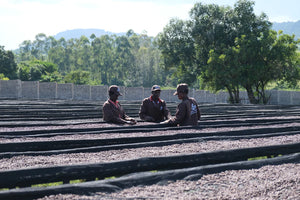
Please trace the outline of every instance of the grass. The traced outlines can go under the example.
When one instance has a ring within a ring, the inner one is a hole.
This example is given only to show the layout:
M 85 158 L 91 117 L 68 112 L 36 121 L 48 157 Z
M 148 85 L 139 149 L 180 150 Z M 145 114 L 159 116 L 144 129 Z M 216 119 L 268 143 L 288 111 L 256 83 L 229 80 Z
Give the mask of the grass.
M 59 182 L 45 183 L 41 184 L 37 184 L 30 186 L 33 187 L 45 187 L 54 186 L 63 185 L 63 182 L 61 181 Z
M 64 184 L 63 181 L 59 181 L 59 182 L 46 183 L 40 184 L 32 185 L 32 187 L 48 187 L 62 185 Z M 69 184 L 73 184 L 86 182 L 86 179 L 77 179 L 75 180 L 71 180 L 70 179 Z M 98 179 L 97 177 L 96 180 Z
M 258 157 L 248 158 L 248 161 L 254 160 L 258 160 L 272 158 L 282 156 L 280 153 L 279 155 L 275 156 L 277 155 L 266 156 L 262 156 Z
M 50 187 L 57 186 L 65 184 L 63 181 L 57 181 L 59 182 L 44 183 L 31 185 L 31 187 Z M 70 180 L 69 183 L 69 184 L 73 184 L 86 182 L 86 180 L 84 179 L 78 179 L 74 180 Z M 9 188 L 0 188 L 0 192 L 1 191 L 11 190 Z M 97 180 L 98 180 L 98 178 L 94 179 Z M 20 187 L 16 187 L 16 189 L 18 188 Z M 113 177 L 108 177 L 111 178 Z
M 70 180 L 69 183 L 72 184 L 86 182 L 86 180 L 84 179 L 78 179 L 76 180 Z
M 110 179 L 115 179 L 117 177 L 113 176 L 110 176 L 112 177 L 106 177 L 105 180 Z

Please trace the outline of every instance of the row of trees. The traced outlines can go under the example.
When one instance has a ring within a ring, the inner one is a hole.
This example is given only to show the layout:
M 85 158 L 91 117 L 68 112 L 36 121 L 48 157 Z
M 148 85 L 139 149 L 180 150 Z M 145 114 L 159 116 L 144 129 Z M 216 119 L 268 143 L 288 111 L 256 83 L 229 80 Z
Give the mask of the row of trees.
M 155 84 L 174 87 L 181 82 L 186 82 L 192 87 L 212 90 L 216 92 L 220 90 L 227 90 L 230 96 L 230 101 L 234 103 L 240 102 L 239 90 L 246 90 L 251 103 L 268 103 L 268 97 L 265 92 L 266 86 L 271 83 L 285 83 L 290 87 L 295 86 L 300 78 L 300 57 L 296 47 L 300 42 L 292 36 L 271 30 L 271 24 L 264 13 L 256 17 L 253 10 L 254 2 L 249 0 L 239 0 L 233 8 L 209 4 L 196 3 L 190 12 L 190 20 L 172 19 L 160 34 L 156 37 L 149 37 L 145 34 L 137 35 L 131 29 L 124 36 L 106 35 L 97 38 L 93 33 L 88 39 L 85 35 L 78 39 L 65 40 L 63 37 L 57 40 L 52 36 L 48 37 L 44 34 L 38 34 L 33 42 L 29 41 L 23 41 L 15 55 L 11 52 L 6 52 L 2 46 L 0 50 L 0 76 L 12 79 L 48 81 L 65 82 L 72 82 L 78 84 L 85 84 L 139 86 L 149 87 Z M 17 64 L 1 60 L 1 54 L 8 60 L 16 60 Z
M 297 52 L 297 45 L 300 41 L 289 35 L 275 32 L 271 30 L 271 24 L 264 13 L 257 17 L 253 12 L 254 1 L 240 0 L 234 5 L 234 8 L 215 5 L 205 5 L 200 3 L 196 3 L 190 13 L 190 19 L 185 21 L 178 19 L 172 19 L 159 36 L 160 48 L 162 52 L 166 68 L 174 70 L 177 77 L 181 82 L 187 82 L 191 84 L 197 82 L 203 87 L 207 86 L 215 91 L 226 89 L 230 96 L 230 102 L 240 103 L 239 92 L 241 88 L 246 90 L 251 103 L 268 103 L 268 97 L 265 92 L 265 88 L 269 83 L 282 81 L 288 83 L 289 86 L 296 85 L 300 77 L 299 74 L 299 52 Z
M 113 84 L 129 86 L 142 86 L 149 87 L 155 84 L 167 85 L 167 74 L 164 69 L 160 67 L 160 52 L 155 38 L 149 37 L 145 34 L 139 35 L 136 34 L 130 29 L 125 36 L 107 35 L 96 37 L 93 33 L 88 39 L 85 35 L 78 39 L 71 39 L 67 41 L 63 38 L 56 40 L 53 36 L 48 37 L 44 34 L 38 34 L 33 42 L 29 41 L 24 41 L 21 45 L 17 57 L 18 63 L 35 59 L 54 63 L 58 66 L 57 71 L 61 76 L 56 76 L 51 78 L 57 82 L 62 76 L 65 81 L 71 81 L 75 78 L 75 83 L 80 84 L 84 83 L 109 85 Z M 24 68 L 21 65 L 20 69 Z

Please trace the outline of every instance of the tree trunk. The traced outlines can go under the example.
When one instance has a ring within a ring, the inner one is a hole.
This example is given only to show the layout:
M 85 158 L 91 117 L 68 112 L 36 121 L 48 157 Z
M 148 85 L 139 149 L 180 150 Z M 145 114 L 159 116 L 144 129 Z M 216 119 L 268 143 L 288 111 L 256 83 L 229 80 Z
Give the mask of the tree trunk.
M 234 96 L 232 92 L 231 88 L 226 86 L 227 90 L 229 94 L 229 101 L 232 105 L 234 102 Z
M 246 88 L 248 97 L 251 104 L 258 104 L 258 100 L 256 99 L 252 89 L 252 87 L 247 85 L 245 88 Z
M 234 98 L 235 102 L 236 103 L 240 103 L 241 101 L 240 102 L 239 92 L 239 88 L 238 85 L 236 89 L 234 89 L 234 96 L 235 100 Z

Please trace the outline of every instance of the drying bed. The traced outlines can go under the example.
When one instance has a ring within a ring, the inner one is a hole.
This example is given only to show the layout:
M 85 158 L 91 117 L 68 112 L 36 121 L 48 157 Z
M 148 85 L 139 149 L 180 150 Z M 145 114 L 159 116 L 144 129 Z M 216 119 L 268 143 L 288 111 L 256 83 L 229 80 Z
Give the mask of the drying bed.
M 0 135 L 0 198 L 11 199 L 21 198 L 26 199 L 141 199 L 254 199 L 258 198 L 271 199 L 295 199 L 299 196 L 300 126 L 300 119 L 298 115 L 300 107 L 296 106 L 226 105 L 210 105 L 206 104 L 200 105 L 202 117 L 197 127 L 169 127 L 164 125 L 141 122 L 134 126 L 121 126 L 104 123 L 95 110 L 99 110 L 99 103 L 53 102 L 10 102 L 4 101 L 0 107 L 7 114 L 1 116 Z M 131 113 L 138 113 L 138 103 L 124 103 L 124 107 Z M 18 109 L 23 111 L 27 109 L 28 113 L 22 111 L 20 116 L 16 117 Z M 43 121 L 41 117 L 49 119 L 47 123 Z M 48 187 L 38 185 L 46 183 Z M 170 107 L 175 108 L 174 102 Z

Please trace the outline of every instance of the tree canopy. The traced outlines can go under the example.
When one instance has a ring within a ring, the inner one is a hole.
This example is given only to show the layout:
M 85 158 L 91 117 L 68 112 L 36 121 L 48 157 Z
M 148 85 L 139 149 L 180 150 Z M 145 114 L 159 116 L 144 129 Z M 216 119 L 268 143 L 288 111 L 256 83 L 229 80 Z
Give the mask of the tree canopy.
M 168 74 L 161 65 L 161 55 L 157 45 L 156 39 L 148 36 L 144 34 L 138 35 L 131 30 L 129 30 L 126 35 L 121 36 L 111 35 L 103 35 L 97 38 L 93 33 L 89 38 L 82 36 L 78 39 L 71 39 L 66 41 L 63 37 L 57 40 L 51 36 L 49 37 L 42 33 L 37 35 L 35 41 L 24 41 L 20 46 L 20 50 L 17 57 L 18 64 L 24 61 L 37 60 L 41 60 L 54 63 L 58 66 L 58 72 L 63 75 L 61 81 L 66 82 L 70 81 L 69 77 L 76 72 L 90 72 L 88 84 L 106 85 L 110 85 L 114 84 L 128 86 L 139 86 L 150 87 L 155 84 L 168 85 Z M 47 76 L 48 80 L 53 80 L 53 78 Z M 85 73 L 78 73 L 82 75 Z
M 14 55 L 12 51 L 6 51 L 4 50 L 4 46 L 0 46 L 0 74 L 2 74 L 2 78 L 14 79 L 17 78 L 17 73 L 16 75 L 17 68 L 17 64 L 16 64 Z
M 190 84 L 194 84 L 197 77 L 199 83 L 210 88 L 215 91 L 226 89 L 229 94 L 231 102 L 238 103 L 240 102 L 239 94 L 240 88 L 244 88 L 247 92 L 249 99 L 251 103 L 268 103 L 268 97 L 265 91 L 267 84 L 273 81 L 286 81 L 294 85 L 299 78 L 299 56 L 297 53 L 297 45 L 300 42 L 295 40 L 293 36 L 276 32 L 271 30 L 271 24 L 264 13 L 258 16 L 255 15 L 253 10 L 254 2 L 247 0 L 239 0 L 234 6 L 234 8 L 208 4 L 196 3 L 190 12 L 190 19 L 186 21 L 176 19 L 172 19 L 159 36 L 159 46 L 162 52 L 166 68 L 171 69 L 175 67 L 175 76 L 179 79 L 185 79 L 187 76 Z

